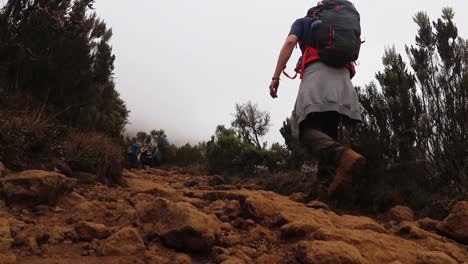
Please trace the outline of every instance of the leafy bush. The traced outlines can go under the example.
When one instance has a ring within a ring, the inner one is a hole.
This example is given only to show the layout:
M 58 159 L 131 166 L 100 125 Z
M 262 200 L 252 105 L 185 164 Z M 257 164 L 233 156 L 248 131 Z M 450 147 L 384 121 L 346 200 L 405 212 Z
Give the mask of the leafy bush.
M 202 153 L 198 146 L 191 146 L 188 142 L 187 144 L 183 146 L 178 148 L 176 152 L 176 158 L 177 162 L 182 164 L 185 165 L 201 162 L 203 159 Z
M 227 134 L 219 134 L 207 143 L 206 157 L 208 168 L 211 172 L 218 173 L 233 174 L 237 174 L 241 173 L 244 177 L 255 175 L 258 167 L 265 167 L 272 172 L 282 169 L 280 165 L 287 160 L 289 155 L 286 149 L 277 144 L 270 150 L 259 148 L 251 144 L 242 142 L 241 139 L 234 134 L 229 133 Z
M 65 159 L 73 170 L 91 173 L 95 173 L 100 181 L 105 184 L 119 184 L 124 160 L 124 151 L 121 146 L 115 143 L 109 138 L 101 134 L 80 132 L 74 131 L 68 135 L 63 145 L 63 151 Z
M 233 134 L 226 135 L 221 135 L 216 138 L 213 137 L 211 141 L 207 143 L 207 161 L 208 169 L 213 172 L 217 173 L 221 173 L 225 171 L 230 172 L 236 169 L 237 160 L 243 144 L 239 138 Z
M 2 112 L 0 115 L 0 160 L 9 168 L 15 170 L 20 170 L 36 168 L 43 162 L 46 163 L 50 156 L 56 154 L 57 150 L 56 145 L 57 138 L 64 131 L 53 125 L 53 123 L 46 119 L 38 119 L 35 114 L 27 113 L 19 114 Z

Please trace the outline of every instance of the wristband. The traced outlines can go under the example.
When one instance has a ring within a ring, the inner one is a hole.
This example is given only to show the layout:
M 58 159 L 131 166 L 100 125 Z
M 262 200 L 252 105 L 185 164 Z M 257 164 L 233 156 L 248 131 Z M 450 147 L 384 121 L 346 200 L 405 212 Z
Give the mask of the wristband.
M 272 80 L 276 81 L 280 81 L 280 77 L 272 77 Z

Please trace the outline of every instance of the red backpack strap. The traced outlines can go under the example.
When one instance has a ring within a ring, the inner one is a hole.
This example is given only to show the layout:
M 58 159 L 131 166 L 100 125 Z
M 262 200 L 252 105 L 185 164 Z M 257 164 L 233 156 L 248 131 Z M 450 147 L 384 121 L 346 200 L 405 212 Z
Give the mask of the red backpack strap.
M 283 74 L 287 77 L 293 80 L 297 78 L 298 74 L 296 71 L 296 74 L 294 76 L 290 76 L 286 71 L 286 67 L 284 67 Z

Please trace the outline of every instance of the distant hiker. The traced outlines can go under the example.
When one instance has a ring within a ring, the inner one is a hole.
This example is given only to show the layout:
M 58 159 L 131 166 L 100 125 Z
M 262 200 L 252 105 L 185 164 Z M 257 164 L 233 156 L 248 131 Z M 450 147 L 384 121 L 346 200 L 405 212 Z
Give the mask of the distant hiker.
M 327 166 L 333 167 L 335 175 L 328 189 L 328 198 L 334 198 L 342 194 L 349 194 L 351 190 L 353 177 L 361 167 L 365 165 L 366 159 L 348 147 L 345 142 L 338 142 L 339 136 L 342 140 L 351 128 L 362 120 L 357 94 L 350 80 L 355 74 L 354 62 L 358 57 L 361 43 L 360 16 L 352 3 L 345 0 L 323 0 L 316 7 L 309 9 L 306 16 L 295 21 L 280 53 L 276 68 L 270 86 L 270 95 L 276 99 L 281 73 L 285 68 L 295 46 L 299 44 L 303 55 L 297 64 L 296 73 L 302 78 L 292 118 L 292 127 L 293 133 L 301 142 L 317 159 L 322 169 Z
M 140 161 L 142 168 L 147 169 L 145 168 L 150 168 L 153 164 L 153 159 L 151 151 L 149 147 L 147 146 L 146 146 L 142 148 Z
M 139 166 L 139 157 L 140 153 L 141 145 L 139 142 L 135 141 L 132 145 L 131 147 L 132 161 L 131 167 L 134 168 L 138 168 Z

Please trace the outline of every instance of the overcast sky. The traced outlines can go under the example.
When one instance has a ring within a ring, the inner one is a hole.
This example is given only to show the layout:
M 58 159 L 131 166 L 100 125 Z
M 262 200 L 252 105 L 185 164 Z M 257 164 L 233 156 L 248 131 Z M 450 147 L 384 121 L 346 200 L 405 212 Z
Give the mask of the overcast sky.
M 270 143 L 283 141 L 279 131 L 283 120 L 291 115 L 300 81 L 282 80 L 278 99 L 274 100 L 269 97 L 268 85 L 271 79 L 279 51 L 295 19 L 304 16 L 308 8 L 318 1 L 302 0 L 238 0 L 234 1 L 204 0 L 97 0 L 95 6 L 98 16 L 104 19 L 113 30 L 114 35 L 112 40 L 113 50 L 116 56 L 115 73 L 117 88 L 131 112 L 128 130 L 131 134 L 138 130 L 165 129 L 171 141 L 178 144 L 189 142 L 193 143 L 209 140 L 218 124 L 230 125 L 236 102 L 242 103 L 250 100 L 271 113 L 273 125 L 270 132 L 264 139 Z M 375 73 L 382 69 L 381 57 L 386 46 L 395 45 L 398 51 L 404 52 L 404 44 L 413 44 L 417 28 L 411 17 L 418 11 L 425 9 L 433 20 L 439 17 L 441 9 L 446 6 L 454 7 L 456 14 L 455 21 L 459 27 L 460 35 L 467 39 L 468 25 L 468 0 L 395 0 L 389 1 L 355 0 L 355 4 L 361 15 L 362 36 L 367 41 L 362 47 L 357 76 L 352 80 L 356 86 L 363 86 L 373 80 Z M 300 53 L 297 49 L 291 59 L 288 67 L 291 72 Z

